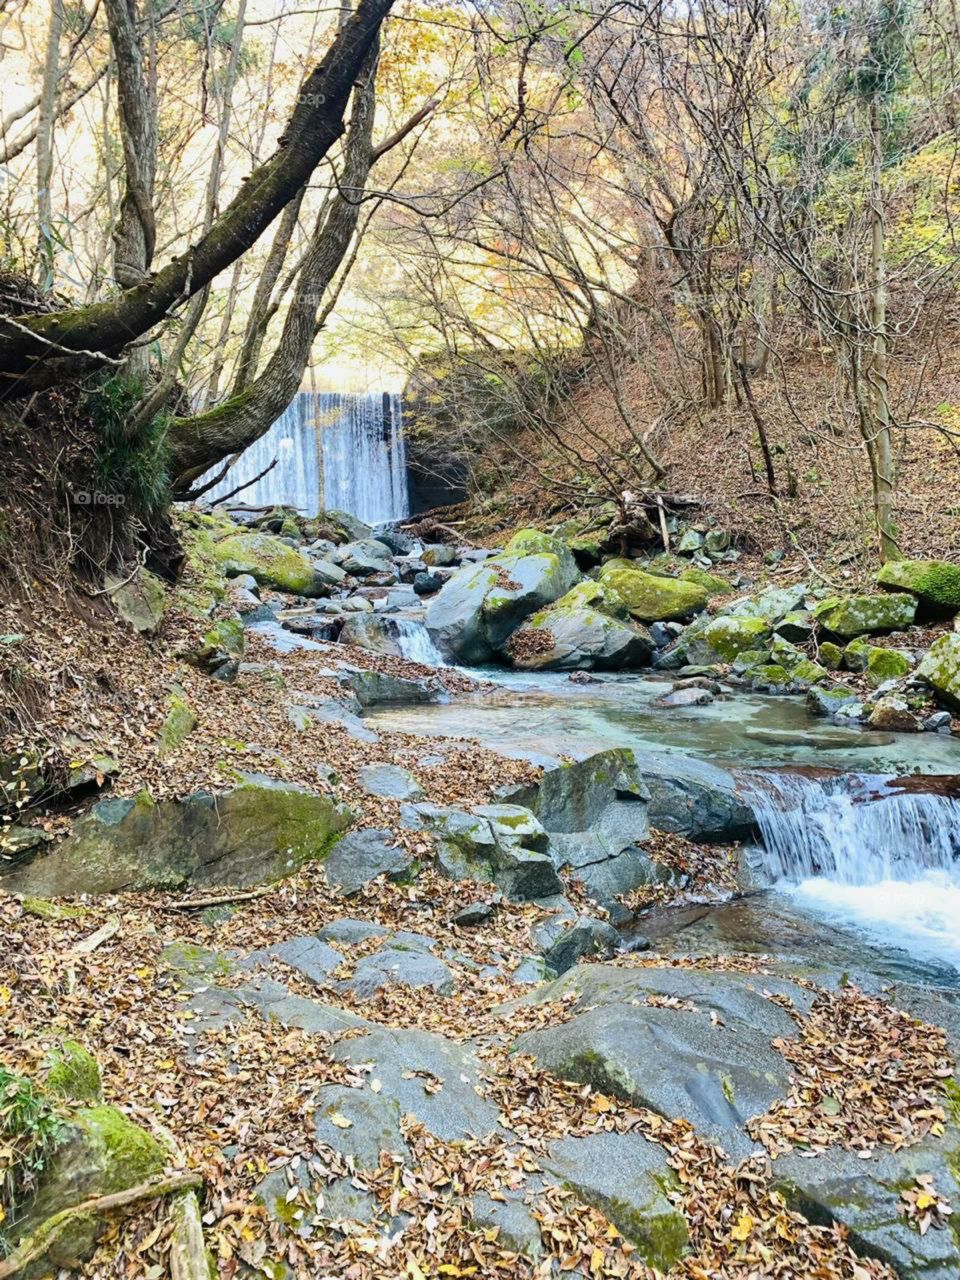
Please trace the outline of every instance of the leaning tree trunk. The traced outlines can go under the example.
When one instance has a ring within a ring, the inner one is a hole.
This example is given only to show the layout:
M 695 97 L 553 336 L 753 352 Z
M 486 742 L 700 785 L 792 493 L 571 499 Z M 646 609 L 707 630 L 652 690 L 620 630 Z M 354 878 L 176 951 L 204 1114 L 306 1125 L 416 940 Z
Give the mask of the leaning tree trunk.
M 22 397 L 37 389 L 60 384 L 111 362 L 132 343 L 200 290 L 250 248 L 311 175 L 317 164 L 344 130 L 343 115 L 355 79 L 392 5 L 392 0 L 363 0 L 333 41 L 323 59 L 303 83 L 286 130 L 274 154 L 248 177 L 236 196 L 198 243 L 140 284 L 130 287 L 116 300 L 49 314 L 20 317 L 0 316 L 0 399 Z
M 374 44 L 356 90 L 339 189 L 325 210 L 321 211 L 290 302 L 279 342 L 262 374 L 226 403 L 195 417 L 174 420 L 167 440 L 171 475 L 176 477 L 175 491 L 183 493 L 198 476 L 224 458 L 240 452 L 263 435 L 295 397 L 308 364 L 317 330 L 317 314 L 324 294 L 345 257 L 358 222 L 361 196 L 373 161 L 372 132 L 375 107 L 375 80 L 377 49 Z

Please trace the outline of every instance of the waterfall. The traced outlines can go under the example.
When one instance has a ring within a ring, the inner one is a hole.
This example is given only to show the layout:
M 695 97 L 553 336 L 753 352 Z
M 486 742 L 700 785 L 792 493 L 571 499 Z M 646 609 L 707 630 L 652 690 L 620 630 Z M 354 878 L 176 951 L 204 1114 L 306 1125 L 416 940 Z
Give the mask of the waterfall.
M 814 778 L 787 772 L 771 772 L 751 776 L 744 782 L 745 797 L 752 806 L 763 837 L 766 866 L 775 879 L 797 882 L 817 877 L 839 884 L 858 886 L 919 879 L 933 872 L 945 873 L 946 880 L 960 888 L 960 800 L 930 791 L 902 788 L 886 780 L 855 775 Z
M 205 497 L 210 503 L 258 475 L 277 460 L 267 473 L 236 495 L 237 504 L 294 506 L 303 515 L 314 516 L 321 508 L 345 510 L 372 525 L 401 519 L 408 514 L 405 444 L 402 429 L 402 402 L 399 394 L 375 393 L 364 395 L 300 392 L 267 432 L 242 454 L 224 478 Z M 203 479 L 213 478 L 219 468 L 215 467 Z
M 409 619 L 398 618 L 390 620 L 400 655 L 407 660 L 429 666 L 440 667 L 445 665 L 444 660 L 434 644 L 424 624 Z

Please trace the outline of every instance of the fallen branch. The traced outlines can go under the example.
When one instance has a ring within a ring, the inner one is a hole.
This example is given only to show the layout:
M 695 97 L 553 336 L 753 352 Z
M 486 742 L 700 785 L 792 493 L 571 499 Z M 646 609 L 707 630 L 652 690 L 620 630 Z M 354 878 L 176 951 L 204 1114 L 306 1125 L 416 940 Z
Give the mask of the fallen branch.
M 171 1205 L 170 1214 L 173 1227 L 168 1257 L 171 1280 L 210 1280 L 210 1267 L 205 1248 L 200 1208 L 195 1192 L 191 1189 L 178 1194 Z
M 120 931 L 120 920 L 116 917 L 111 917 L 96 931 L 75 945 L 72 949 L 73 954 L 90 954 L 100 946 Z
M 227 894 L 166 904 L 163 909 L 170 911 L 187 911 L 201 909 L 209 907 L 251 901 L 266 896 L 275 891 L 276 886 L 272 885 L 253 891 Z
M 241 484 L 216 500 L 217 504 L 222 504 L 232 497 L 246 489 L 250 488 L 266 475 L 278 464 L 279 458 L 277 457 L 272 460 L 266 467 L 251 479 Z
M 145 1200 L 156 1199 L 172 1193 L 203 1186 L 203 1178 L 197 1173 L 181 1173 L 156 1178 L 119 1192 L 89 1199 L 51 1216 L 6 1259 L 0 1262 L 0 1280 L 5 1280 L 16 1275 L 31 1263 L 43 1257 L 75 1217 L 83 1215 L 101 1213 Z

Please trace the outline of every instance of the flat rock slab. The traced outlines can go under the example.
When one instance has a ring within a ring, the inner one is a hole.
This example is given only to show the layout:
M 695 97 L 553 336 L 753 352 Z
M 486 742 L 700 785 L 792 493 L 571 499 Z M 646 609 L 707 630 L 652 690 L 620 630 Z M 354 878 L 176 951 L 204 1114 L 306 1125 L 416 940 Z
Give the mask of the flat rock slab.
M 362 766 L 359 771 L 359 782 L 364 791 L 373 796 L 402 800 L 412 800 L 419 799 L 423 793 L 419 783 L 412 773 L 402 767 L 387 763 L 376 763 Z
M 622 970 L 599 966 L 579 966 L 564 978 L 536 992 L 536 1000 L 551 1000 L 571 989 L 579 991 L 581 1012 L 564 1024 L 526 1033 L 515 1042 L 516 1051 L 533 1054 L 541 1066 L 560 1078 L 580 1081 L 671 1118 L 684 1117 L 736 1158 L 756 1148 L 743 1127 L 749 1119 L 764 1112 L 789 1089 L 790 1064 L 770 1046 L 773 1036 L 795 1033 L 795 1024 L 785 1010 L 767 1000 L 736 974 L 705 974 L 690 970 Z M 646 1005 L 646 994 L 665 995 L 693 1004 L 695 1009 Z
M 400 1116 L 411 1113 L 433 1134 L 445 1141 L 457 1141 L 469 1136 L 479 1137 L 498 1129 L 499 1108 L 479 1092 L 483 1087 L 480 1061 L 469 1047 L 450 1041 L 439 1035 L 412 1029 L 381 1029 L 359 1038 L 353 1038 L 336 1046 L 332 1055 L 335 1059 L 357 1065 L 371 1063 L 370 1078 L 380 1080 L 382 1095 L 391 1101 Z
M 279 960 L 299 973 L 308 980 L 322 986 L 330 972 L 343 962 L 343 955 L 314 936 L 303 936 L 290 939 L 278 944 L 252 952 L 236 963 L 239 969 L 254 969 L 267 966 L 273 958 Z
M 821 1225 L 843 1224 L 850 1231 L 850 1243 L 860 1256 L 877 1258 L 891 1265 L 903 1280 L 955 1280 L 960 1274 L 960 1241 L 952 1227 L 928 1230 L 923 1237 L 902 1212 L 901 1190 L 914 1186 L 917 1174 L 932 1174 L 936 1190 L 957 1209 L 960 1202 L 960 1131 L 952 1126 L 940 1142 L 931 1141 L 894 1153 L 882 1150 L 871 1160 L 861 1160 L 856 1153 L 833 1149 L 811 1159 L 793 1153 L 773 1161 L 774 1185 L 783 1193 L 788 1204 L 813 1222 Z

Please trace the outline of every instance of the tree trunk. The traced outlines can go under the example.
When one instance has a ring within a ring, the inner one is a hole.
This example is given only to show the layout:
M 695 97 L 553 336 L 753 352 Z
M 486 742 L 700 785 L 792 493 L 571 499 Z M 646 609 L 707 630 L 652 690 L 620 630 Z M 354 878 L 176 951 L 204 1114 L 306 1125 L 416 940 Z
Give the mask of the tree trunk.
M 375 107 L 375 79 L 377 48 L 374 44 L 356 90 L 339 189 L 325 210 L 321 211 L 288 308 L 281 337 L 262 374 L 238 394 L 209 412 L 186 419 L 174 420 L 168 438 L 171 475 L 176 476 L 175 491 L 182 492 L 208 468 L 232 454 L 238 453 L 263 435 L 296 395 L 308 363 L 316 333 L 318 311 L 324 294 L 345 257 L 358 222 L 361 196 L 373 161 L 372 132 Z
M 66 381 L 109 363 L 133 341 L 166 317 L 172 308 L 190 298 L 250 248 L 311 175 L 316 165 L 343 131 L 343 115 L 353 83 L 392 5 L 392 0 L 364 0 L 331 44 L 323 60 L 304 81 L 286 131 L 273 155 L 252 173 L 234 199 L 198 243 L 143 283 L 130 288 L 116 300 L 67 311 L 19 318 L 0 316 L 0 397 L 13 398 Z
M 53 285 L 55 248 L 52 226 L 52 200 L 51 187 L 53 172 L 53 143 L 61 41 L 64 19 L 63 0 L 51 0 L 47 42 L 37 122 L 37 204 L 39 237 L 38 252 L 41 274 L 41 287 L 48 288 Z
M 875 450 L 874 485 L 874 502 L 881 562 L 901 558 L 895 527 L 895 467 L 892 442 L 887 361 L 887 315 L 886 294 L 885 219 L 882 186 L 882 158 L 879 107 L 876 97 L 871 105 L 871 325 L 873 334 L 870 373 L 873 442 Z

